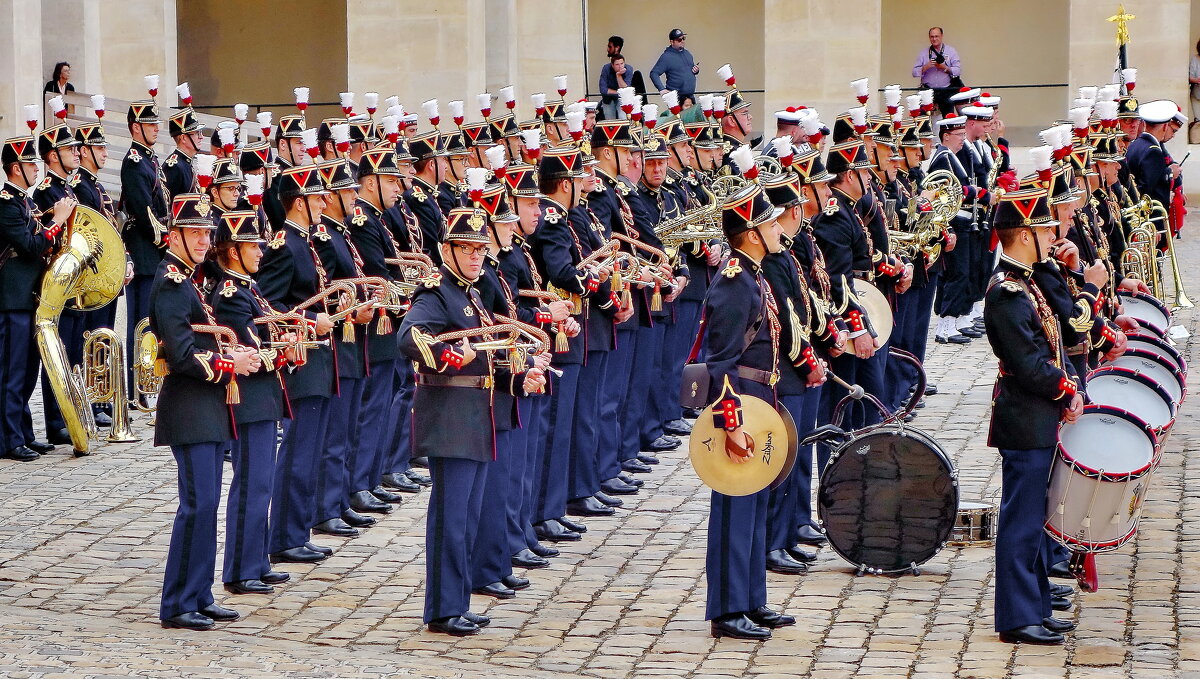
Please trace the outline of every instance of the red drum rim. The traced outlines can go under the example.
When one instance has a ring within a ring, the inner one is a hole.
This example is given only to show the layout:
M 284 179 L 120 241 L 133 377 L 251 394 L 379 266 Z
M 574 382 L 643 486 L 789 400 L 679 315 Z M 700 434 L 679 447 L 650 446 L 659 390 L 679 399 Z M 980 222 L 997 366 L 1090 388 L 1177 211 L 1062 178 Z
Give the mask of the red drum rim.
M 1156 466 L 1157 452 L 1159 446 L 1157 437 L 1152 427 L 1135 415 L 1121 408 L 1105 405 L 1089 404 L 1084 407 L 1084 413 L 1080 416 L 1091 414 L 1114 416 L 1128 421 L 1141 429 L 1147 436 L 1152 446 L 1152 452 L 1151 459 L 1139 469 L 1118 473 L 1106 472 L 1095 469 L 1081 462 L 1070 454 L 1062 445 L 1060 432 L 1060 439 L 1056 447 L 1058 455 L 1075 470 L 1087 478 L 1099 479 L 1104 482 L 1118 482 L 1141 477 L 1153 470 Z
M 1093 378 L 1108 375 L 1117 375 L 1140 383 L 1153 389 L 1166 404 L 1171 413 L 1170 420 L 1165 424 L 1157 427 L 1147 424 L 1156 435 L 1156 448 L 1163 442 L 1164 434 L 1171 430 L 1177 418 L 1178 412 L 1178 404 L 1174 403 L 1164 388 L 1155 380 L 1144 374 L 1122 366 L 1107 365 L 1095 369 L 1088 373 L 1085 381 L 1090 382 Z
M 1118 291 L 1118 296 L 1135 300 L 1149 304 L 1161 311 L 1169 324 L 1173 317 L 1170 308 L 1157 298 L 1152 295 L 1141 292 L 1131 292 L 1123 290 Z
M 1152 352 L 1141 349 L 1133 348 L 1129 348 L 1118 358 L 1129 357 L 1139 358 L 1156 363 L 1168 371 L 1179 386 L 1181 395 L 1180 402 L 1177 406 L 1182 405 L 1182 402 L 1186 400 L 1188 393 L 1186 381 L 1180 372 L 1175 367 L 1171 365 L 1161 356 Z
M 1047 520 L 1044 524 L 1044 530 L 1062 544 L 1081 547 L 1090 552 L 1112 551 L 1126 544 L 1137 532 L 1138 527 L 1136 523 L 1125 535 L 1113 540 L 1095 542 L 1079 540 L 1056 529 Z
M 1188 370 L 1186 359 L 1180 351 L 1169 343 L 1163 338 L 1152 333 L 1134 332 L 1126 333 L 1129 341 L 1141 341 L 1152 345 L 1167 354 L 1178 363 L 1179 371 L 1186 374 Z M 1131 347 L 1131 349 L 1137 349 L 1137 347 Z

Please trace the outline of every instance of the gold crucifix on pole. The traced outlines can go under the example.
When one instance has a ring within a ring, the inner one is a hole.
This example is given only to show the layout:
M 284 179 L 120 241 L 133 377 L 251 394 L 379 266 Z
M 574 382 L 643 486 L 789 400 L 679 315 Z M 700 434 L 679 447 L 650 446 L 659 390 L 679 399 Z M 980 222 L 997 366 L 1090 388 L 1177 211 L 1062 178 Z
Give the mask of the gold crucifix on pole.
M 1120 4 L 1116 15 L 1107 18 L 1107 22 L 1114 22 L 1117 26 L 1117 42 L 1118 46 L 1127 45 L 1129 41 L 1128 22 L 1136 18 L 1135 15 L 1126 13 L 1123 4 Z

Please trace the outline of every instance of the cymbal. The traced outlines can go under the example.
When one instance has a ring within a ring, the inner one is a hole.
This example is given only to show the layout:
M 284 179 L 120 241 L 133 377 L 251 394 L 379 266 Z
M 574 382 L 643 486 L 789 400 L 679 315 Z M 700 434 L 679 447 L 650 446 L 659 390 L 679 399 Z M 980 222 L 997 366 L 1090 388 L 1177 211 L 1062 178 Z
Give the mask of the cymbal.
M 740 395 L 744 422 L 743 428 L 754 440 L 754 457 L 746 462 L 735 462 L 728 457 L 724 449 L 726 432 L 714 425 L 711 405 L 703 411 L 693 427 L 689 443 L 689 455 L 692 465 L 702 482 L 717 492 L 732 496 L 743 496 L 753 494 L 766 488 L 782 475 L 786 475 L 785 467 L 794 462 L 794 452 L 789 455 L 789 449 L 794 450 L 784 420 L 772 405 L 761 399 L 746 395 Z
M 866 281 L 855 278 L 852 282 L 854 295 L 866 310 L 872 328 L 876 332 L 879 346 L 884 345 L 889 339 L 894 327 L 894 321 L 891 306 L 886 296 L 874 285 Z
M 785 463 L 780 467 L 779 474 L 770 485 L 772 491 L 784 483 L 791 472 L 797 460 L 798 450 L 799 434 L 792 415 L 782 404 L 777 402 L 775 408 L 784 423 L 788 438 L 788 444 L 785 450 L 787 454 Z

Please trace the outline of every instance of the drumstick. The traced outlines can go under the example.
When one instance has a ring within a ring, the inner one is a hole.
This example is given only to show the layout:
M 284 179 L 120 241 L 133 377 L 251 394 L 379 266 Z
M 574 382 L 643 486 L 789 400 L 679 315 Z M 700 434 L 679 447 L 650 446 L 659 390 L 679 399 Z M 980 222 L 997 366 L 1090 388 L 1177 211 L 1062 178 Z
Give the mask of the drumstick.
M 850 392 L 850 396 L 855 399 L 862 399 L 865 395 L 865 391 L 860 385 L 854 384 L 849 384 L 830 370 L 826 374 L 837 383 L 848 390 Z

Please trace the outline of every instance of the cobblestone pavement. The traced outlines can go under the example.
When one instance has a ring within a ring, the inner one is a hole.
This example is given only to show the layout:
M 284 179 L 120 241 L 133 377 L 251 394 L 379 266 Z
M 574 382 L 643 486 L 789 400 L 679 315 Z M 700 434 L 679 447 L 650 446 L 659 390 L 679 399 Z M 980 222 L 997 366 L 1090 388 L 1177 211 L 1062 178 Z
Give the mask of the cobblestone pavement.
M 217 597 L 242 612 L 242 620 L 203 634 L 161 630 L 155 615 L 174 502 L 174 466 L 168 451 L 145 444 L 106 444 L 95 455 L 77 460 L 61 449 L 34 463 L 0 462 L 0 677 L 213 676 L 557 676 L 572 674 L 602 677 L 716 675 L 843 677 L 1200 677 L 1200 556 L 1191 529 L 1200 523 L 1200 463 L 1193 459 L 1200 430 L 1189 403 L 1174 429 L 1147 501 L 1137 539 L 1115 554 L 1101 556 L 1102 591 L 1078 595 L 1072 617 L 1080 624 L 1064 648 L 1015 647 L 999 642 L 991 627 L 993 593 L 991 548 L 947 548 L 926 564 L 919 576 L 860 576 L 827 548 L 808 576 L 769 575 L 769 602 L 799 619 L 765 643 L 710 639 L 703 617 L 705 536 L 708 493 L 693 474 L 682 450 L 666 454 L 637 495 L 613 517 L 590 520 L 582 543 L 566 544 L 551 568 L 532 572 L 533 586 L 505 603 L 477 597 L 474 609 L 493 616 L 493 625 L 477 636 L 455 640 L 425 632 L 420 623 L 423 589 L 423 529 L 427 494 L 415 497 L 360 538 L 341 542 L 334 557 L 314 567 L 289 565 L 293 579 L 270 596 Z M 963 500 L 989 499 L 998 489 L 998 456 L 984 445 L 994 362 L 983 340 L 960 347 L 934 344 L 926 369 L 942 393 L 929 398 L 914 425 L 934 433 L 959 468 Z M 1179 253 L 1188 264 L 1200 261 L 1200 247 L 1187 240 Z M 1196 334 L 1195 312 L 1183 312 L 1177 318 Z M 147 419 L 138 414 L 134 430 L 149 439 Z M 1182 340 L 1188 358 L 1198 364 L 1196 346 Z

